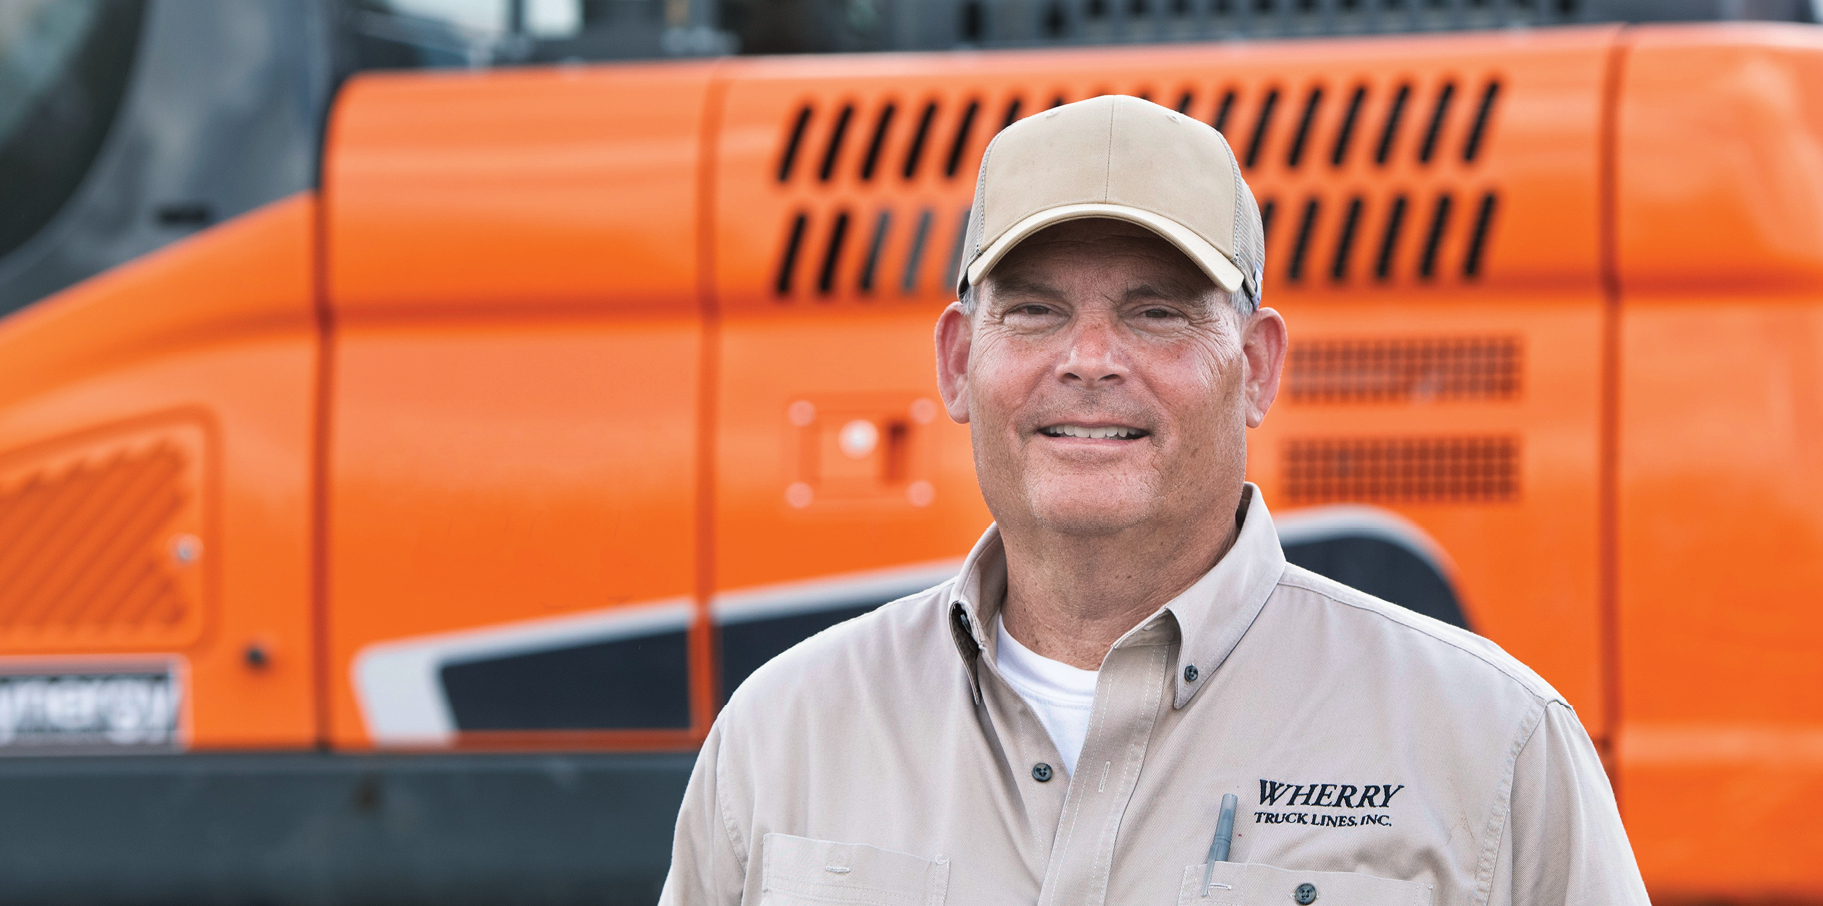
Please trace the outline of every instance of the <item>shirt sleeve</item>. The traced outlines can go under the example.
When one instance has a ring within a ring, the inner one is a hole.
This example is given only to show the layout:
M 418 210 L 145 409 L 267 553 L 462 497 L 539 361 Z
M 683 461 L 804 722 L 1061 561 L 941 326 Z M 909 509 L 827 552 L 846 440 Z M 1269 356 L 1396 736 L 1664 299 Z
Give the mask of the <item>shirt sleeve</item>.
M 672 859 L 658 904 L 662 906 L 732 906 L 741 902 L 746 872 L 742 849 L 736 842 L 721 803 L 720 772 L 723 740 L 722 725 L 718 721 L 705 739 L 686 790 L 676 824 Z
M 1555 700 L 1544 705 L 1544 714 L 1517 756 L 1509 802 L 1510 809 L 1487 899 L 1490 906 L 1616 906 L 1649 903 L 1610 785 L 1591 740 L 1571 708 Z

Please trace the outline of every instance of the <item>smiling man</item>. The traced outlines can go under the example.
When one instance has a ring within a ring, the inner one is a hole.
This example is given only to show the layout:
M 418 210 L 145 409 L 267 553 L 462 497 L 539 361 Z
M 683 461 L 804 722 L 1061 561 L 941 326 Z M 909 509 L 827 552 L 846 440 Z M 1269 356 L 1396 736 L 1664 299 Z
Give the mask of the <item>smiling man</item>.
M 951 417 L 970 426 L 980 487 L 996 520 L 952 581 L 831 629 L 764 666 L 737 690 L 706 740 L 682 807 L 663 903 L 1091 904 L 1610 904 L 1647 902 L 1605 775 L 1577 717 L 1545 682 L 1489 642 L 1286 564 L 1260 491 L 1245 481 L 1246 432 L 1268 416 L 1288 340 L 1284 319 L 1260 304 L 1264 250 L 1259 212 L 1224 139 L 1207 126 L 1136 98 L 1102 97 L 1037 114 L 1002 131 L 984 154 L 957 301 L 936 327 L 938 384 Z

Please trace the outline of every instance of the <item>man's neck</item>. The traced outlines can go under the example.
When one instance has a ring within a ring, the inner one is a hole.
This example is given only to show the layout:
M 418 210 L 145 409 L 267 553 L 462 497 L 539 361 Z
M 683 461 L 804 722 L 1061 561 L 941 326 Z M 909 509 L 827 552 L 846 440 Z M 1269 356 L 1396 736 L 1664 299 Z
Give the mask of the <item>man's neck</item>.
M 1067 536 L 1039 529 L 1002 531 L 1008 573 L 1006 598 L 1001 613 L 1007 631 L 1034 653 L 1083 669 L 1096 670 L 1115 641 L 1201 578 L 1229 550 L 1239 533 L 1232 513 L 1196 531 L 1152 532 L 1134 530 L 1104 537 Z

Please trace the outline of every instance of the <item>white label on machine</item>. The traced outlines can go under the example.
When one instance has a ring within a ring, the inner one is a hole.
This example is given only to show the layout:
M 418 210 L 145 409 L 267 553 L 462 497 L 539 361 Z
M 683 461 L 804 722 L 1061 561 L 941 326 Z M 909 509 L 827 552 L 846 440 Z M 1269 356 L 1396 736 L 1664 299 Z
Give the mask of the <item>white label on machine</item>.
M 183 695 L 178 672 L 168 665 L 139 665 L 115 667 L 96 665 L 89 669 L 15 671 L 0 667 L 0 754 L 42 754 L 178 748 L 181 741 L 180 716 Z

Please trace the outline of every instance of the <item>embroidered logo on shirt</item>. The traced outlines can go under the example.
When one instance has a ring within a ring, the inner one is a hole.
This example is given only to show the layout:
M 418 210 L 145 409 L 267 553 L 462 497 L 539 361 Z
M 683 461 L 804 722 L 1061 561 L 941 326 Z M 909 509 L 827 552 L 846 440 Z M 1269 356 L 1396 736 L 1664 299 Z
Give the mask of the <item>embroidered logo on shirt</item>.
M 1395 795 L 1406 787 L 1402 784 L 1354 784 L 1322 783 L 1294 784 L 1260 779 L 1259 810 L 1255 812 L 1255 824 L 1295 824 L 1320 827 L 1393 826 L 1390 813 L 1364 810 L 1389 808 Z M 1268 810 L 1281 805 L 1288 808 L 1299 806 L 1329 810 L 1346 810 L 1314 812 Z

